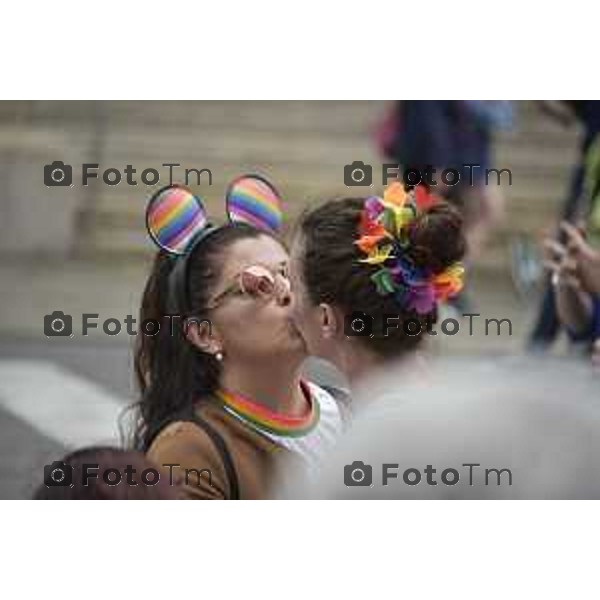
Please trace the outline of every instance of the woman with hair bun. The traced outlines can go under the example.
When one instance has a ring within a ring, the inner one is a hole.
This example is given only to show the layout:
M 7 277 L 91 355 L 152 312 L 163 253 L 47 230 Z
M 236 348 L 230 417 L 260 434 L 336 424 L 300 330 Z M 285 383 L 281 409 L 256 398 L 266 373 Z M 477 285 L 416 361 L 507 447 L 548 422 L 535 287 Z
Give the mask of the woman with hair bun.
M 387 188 L 383 198 L 373 197 L 332 200 L 302 216 L 292 243 L 290 276 L 292 281 L 294 319 L 307 344 L 310 354 L 329 360 L 347 377 L 351 385 L 384 367 L 391 361 L 413 357 L 427 334 L 426 330 L 437 320 L 438 303 L 459 292 L 462 286 L 463 268 L 459 262 L 465 253 L 462 218 L 456 209 L 430 195 L 422 187 L 407 193 L 401 183 L 396 182 Z

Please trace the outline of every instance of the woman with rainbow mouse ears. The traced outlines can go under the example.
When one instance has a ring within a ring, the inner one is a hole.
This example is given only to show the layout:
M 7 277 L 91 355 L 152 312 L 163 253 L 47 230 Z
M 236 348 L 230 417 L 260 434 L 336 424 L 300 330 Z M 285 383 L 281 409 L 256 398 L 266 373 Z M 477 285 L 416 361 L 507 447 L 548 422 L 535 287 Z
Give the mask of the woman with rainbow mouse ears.
M 291 278 L 294 302 L 294 319 L 307 344 L 310 354 L 329 360 L 346 376 L 352 386 L 390 364 L 390 360 L 413 358 L 437 317 L 438 303 L 459 292 L 462 286 L 463 268 L 459 262 L 465 251 L 461 217 L 452 207 L 426 192 L 421 186 L 407 193 L 401 183 L 395 182 L 386 189 L 383 197 L 353 198 L 330 201 L 302 215 L 291 248 Z
M 276 237 L 282 218 L 279 194 L 269 182 L 255 174 L 238 177 L 227 190 L 226 203 L 229 222 L 218 227 L 208 222 L 201 201 L 185 188 L 175 185 L 162 189 L 151 198 L 147 211 L 147 224 L 150 235 L 161 248 L 143 294 L 139 321 L 156 320 L 162 325 L 156 336 L 138 335 L 134 364 L 141 394 L 136 442 L 156 464 L 168 469 L 184 485 L 185 497 L 203 499 L 245 499 L 270 497 L 281 470 L 296 459 L 314 465 L 341 432 L 341 416 L 335 400 L 325 391 L 300 377 L 300 368 L 306 357 L 306 347 L 291 318 L 291 301 L 287 251 Z M 171 327 L 178 319 L 184 327 Z

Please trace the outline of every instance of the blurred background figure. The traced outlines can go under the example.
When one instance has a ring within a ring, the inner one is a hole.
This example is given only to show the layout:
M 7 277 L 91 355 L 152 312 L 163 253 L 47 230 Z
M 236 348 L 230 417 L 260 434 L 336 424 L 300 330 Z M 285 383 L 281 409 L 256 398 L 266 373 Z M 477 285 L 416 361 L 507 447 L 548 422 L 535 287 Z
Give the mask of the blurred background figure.
M 552 294 L 558 323 L 563 327 L 573 342 L 582 344 L 586 352 L 593 352 L 596 341 L 600 340 L 600 252 L 591 247 L 584 238 L 584 230 L 577 228 L 564 220 L 561 225 L 561 238 L 564 244 L 551 238 L 545 241 L 545 246 L 547 258 L 546 265 L 551 275 Z
M 600 166 L 600 101 L 587 100 L 581 101 L 539 102 L 541 109 L 565 128 L 577 123 L 581 129 L 581 137 L 577 157 L 573 168 L 569 187 L 558 216 L 559 221 L 564 220 L 572 223 L 580 219 L 589 219 L 589 225 L 595 233 L 600 230 Z M 555 340 L 560 329 L 560 321 L 552 288 L 551 280 L 547 278 L 537 320 L 531 333 L 529 343 L 532 350 L 546 350 Z M 556 235 L 558 243 L 564 243 L 565 237 L 559 230 Z
M 179 483 L 174 476 L 172 486 L 167 472 L 159 472 L 155 465 L 147 460 L 142 453 L 107 447 L 99 446 L 84 448 L 68 454 L 58 461 L 54 462 L 45 469 L 44 482 L 40 484 L 33 496 L 35 500 L 151 500 L 178 499 Z
M 468 365 L 454 361 L 441 362 L 422 379 L 406 383 L 393 372 L 366 383 L 355 399 L 363 412 L 356 417 L 353 427 L 324 465 L 319 481 L 313 487 L 291 486 L 284 496 L 335 499 L 600 499 L 600 406 L 597 401 L 599 380 L 585 365 L 547 357 L 543 359 L 504 359 L 496 363 L 474 360 Z
M 504 201 L 496 176 L 487 177 L 486 170 L 494 166 L 492 148 L 493 136 L 496 131 L 510 129 L 512 122 L 512 108 L 510 103 L 505 101 L 399 101 L 392 109 L 392 113 L 385 122 L 379 136 L 380 148 L 384 155 L 406 168 L 413 168 L 424 172 L 428 165 L 436 168 L 437 192 L 460 206 L 465 214 L 468 255 L 473 262 L 480 256 L 493 228 L 500 224 L 504 211 Z M 460 175 L 460 181 L 445 185 L 441 178 L 443 169 L 456 169 Z M 478 165 L 471 169 L 465 165 Z
M 600 369 L 600 339 L 598 339 L 594 344 L 592 351 L 592 360 L 594 367 Z

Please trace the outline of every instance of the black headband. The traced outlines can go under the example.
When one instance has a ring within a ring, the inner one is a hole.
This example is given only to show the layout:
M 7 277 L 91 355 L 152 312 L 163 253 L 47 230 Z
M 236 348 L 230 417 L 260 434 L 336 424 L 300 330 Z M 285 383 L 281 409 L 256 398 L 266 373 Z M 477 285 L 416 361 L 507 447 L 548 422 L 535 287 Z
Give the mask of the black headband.
M 217 226 L 213 224 L 208 224 L 196 237 L 191 243 L 188 252 L 173 258 L 175 263 L 168 277 L 168 287 L 167 310 L 169 315 L 188 316 L 190 309 L 189 282 L 188 273 L 190 258 L 193 253 L 202 242 L 215 232 L 220 230 L 223 226 Z

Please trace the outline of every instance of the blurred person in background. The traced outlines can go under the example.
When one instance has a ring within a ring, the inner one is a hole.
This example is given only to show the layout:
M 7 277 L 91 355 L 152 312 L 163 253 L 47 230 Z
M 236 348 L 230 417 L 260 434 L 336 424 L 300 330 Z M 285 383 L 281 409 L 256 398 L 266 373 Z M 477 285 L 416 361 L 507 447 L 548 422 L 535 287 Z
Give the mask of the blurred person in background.
M 600 101 L 583 100 L 577 101 L 539 102 L 541 109 L 564 126 L 569 126 L 576 122 L 582 127 L 582 135 L 576 163 L 574 167 L 568 191 L 559 216 L 559 221 L 567 221 L 573 223 L 582 219 L 589 219 L 588 228 L 590 234 L 598 238 L 600 230 Z M 560 325 L 551 278 L 546 281 L 538 316 L 530 336 L 530 347 L 534 350 L 545 350 L 555 341 L 560 329 Z M 559 229 L 556 237 L 559 244 L 565 244 L 564 232 Z
M 327 360 L 346 376 L 352 387 L 368 374 L 385 369 L 398 359 L 410 369 L 419 362 L 418 351 L 437 318 L 438 304 L 460 291 L 464 271 L 460 262 L 466 249 L 460 213 L 445 202 L 437 201 L 422 188 L 407 193 L 401 183 L 395 182 L 387 188 L 383 198 L 349 198 L 329 201 L 301 216 L 292 241 L 290 274 L 293 292 L 294 320 L 306 343 L 310 354 Z M 396 384 L 403 384 L 400 375 Z
M 81 449 L 68 454 L 58 461 L 46 467 L 45 480 L 35 491 L 33 498 L 39 500 L 166 500 L 179 498 L 180 488 L 176 480 L 170 478 L 168 473 L 162 472 L 141 453 L 112 447 L 94 446 Z
M 600 405 L 598 401 L 598 375 L 584 365 L 550 357 L 540 359 L 519 357 L 500 360 L 443 361 L 429 370 L 426 379 L 400 383 L 393 368 L 356 390 L 356 400 L 370 403 L 368 409 L 359 417 L 326 461 L 316 484 L 295 482 L 281 495 L 287 498 L 362 499 L 600 499 Z
M 600 370 L 600 338 L 595 341 L 592 351 L 592 364 L 593 364 L 595 368 Z
M 512 121 L 512 108 L 510 103 L 505 101 L 467 101 L 418 100 L 397 102 L 383 123 L 378 136 L 378 142 L 381 153 L 407 169 L 418 169 L 422 174 L 429 165 L 436 168 L 437 192 L 448 200 L 457 204 L 464 213 L 468 254 L 469 260 L 476 260 L 483 250 L 491 232 L 504 218 L 504 200 L 496 181 L 486 181 L 486 169 L 492 167 L 492 137 L 497 130 L 510 128 Z M 461 180 L 454 185 L 445 185 L 441 178 L 441 172 L 445 169 L 457 169 Z M 471 170 L 466 165 L 479 165 Z
M 595 342 L 600 339 L 600 252 L 587 243 L 581 230 L 566 222 L 562 222 L 561 227 L 565 241 L 564 245 L 553 239 L 546 239 L 545 246 L 547 256 L 546 265 L 550 272 L 557 315 L 560 323 L 564 328 L 572 341 L 582 343 L 587 351 L 594 351 Z M 593 362 L 597 361 L 596 353 Z
M 135 365 L 141 397 L 137 406 L 140 418 L 135 442 L 156 464 L 176 463 L 183 469 L 209 471 L 210 477 L 193 474 L 183 482 L 183 494 L 190 499 L 252 499 L 269 497 L 279 470 L 286 468 L 288 462 L 300 462 L 310 470 L 339 436 L 342 424 L 337 402 L 325 390 L 301 378 L 300 371 L 307 354 L 304 341 L 291 320 L 291 297 L 288 276 L 288 252 L 274 236 L 248 225 L 229 223 L 218 228 L 194 245 L 189 255 L 182 288 L 185 296 L 182 318 L 195 317 L 192 321 L 172 332 L 165 318 L 169 313 L 169 296 L 172 291 L 171 275 L 177 260 L 161 251 L 157 256 L 143 295 L 139 321 L 154 319 L 163 325 L 155 337 L 139 335 L 135 358 Z

